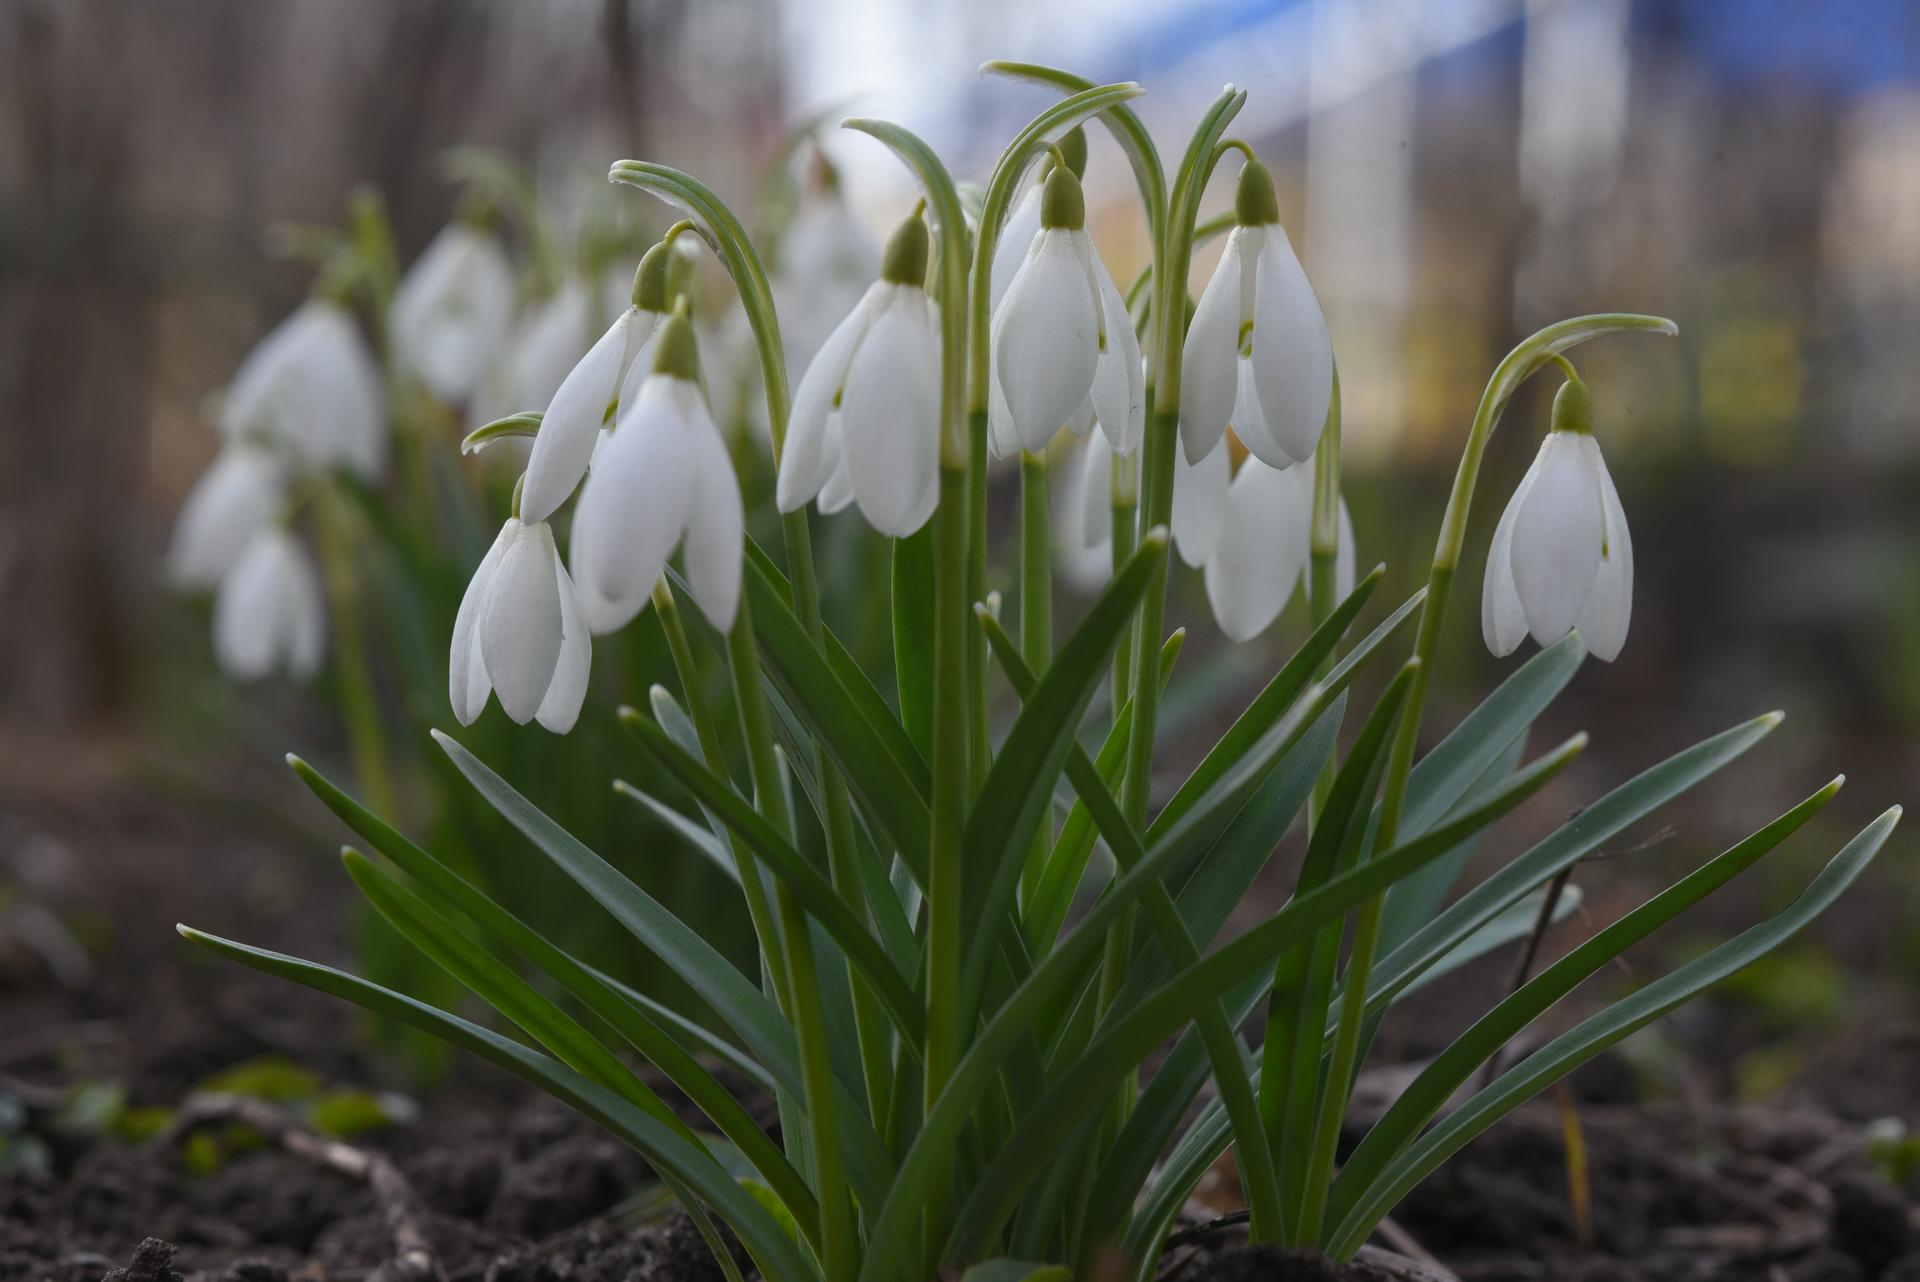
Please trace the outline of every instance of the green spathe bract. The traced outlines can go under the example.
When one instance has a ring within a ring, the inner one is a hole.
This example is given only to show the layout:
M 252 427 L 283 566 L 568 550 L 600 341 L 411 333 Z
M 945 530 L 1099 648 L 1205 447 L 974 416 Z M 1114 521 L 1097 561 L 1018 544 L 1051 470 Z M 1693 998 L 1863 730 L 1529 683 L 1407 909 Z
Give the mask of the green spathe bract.
M 1059 1282 L 1117 1248 L 1148 1279 L 1173 1216 L 1222 1149 L 1235 1146 L 1256 1238 L 1352 1256 L 1408 1188 L 1547 1083 L 1789 937 L 1860 875 L 1898 820 L 1889 810 L 1846 845 L 1783 913 L 1578 1023 L 1441 1115 L 1443 1108 L 1515 1035 L 1630 946 L 1774 850 L 1836 796 L 1838 779 L 1591 937 L 1497 1003 L 1422 1072 L 1336 1174 L 1332 1164 L 1352 1085 L 1387 1006 L 1435 977 L 1528 935 L 1564 876 L 1607 841 L 1747 752 L 1780 721 L 1776 713 L 1733 727 L 1627 780 L 1454 896 L 1474 843 L 1567 767 L 1586 736 L 1528 757 L 1528 731 L 1582 665 L 1577 635 L 1542 650 L 1420 758 L 1421 714 L 1486 439 L 1521 381 L 1584 341 L 1614 332 L 1672 332 L 1670 322 L 1625 313 L 1573 318 L 1532 335 L 1499 365 L 1473 422 L 1425 587 L 1392 611 L 1374 605 L 1378 568 L 1335 601 L 1340 424 L 1337 389 L 1315 457 L 1309 635 L 1171 791 L 1155 729 L 1182 636 L 1163 637 L 1180 327 L 1155 325 L 1141 490 L 1107 587 L 1056 645 L 1045 565 L 1046 461 L 1024 460 L 1020 625 L 1010 634 L 984 590 L 988 279 L 1001 224 L 1030 168 L 1097 117 L 1120 143 L 1137 179 L 1153 251 L 1146 316 L 1176 314 L 1192 248 L 1232 220 L 1198 218 L 1209 174 L 1225 155 L 1243 152 L 1237 217 L 1276 222 L 1271 175 L 1226 129 L 1247 95 L 1229 86 L 1202 116 L 1171 182 L 1130 101 L 1142 91 L 1021 63 L 988 66 L 1063 94 L 1016 136 L 987 185 L 970 238 L 957 185 L 923 141 L 888 121 L 852 120 L 910 168 L 925 198 L 888 255 L 889 277 L 926 286 L 941 314 L 940 499 L 930 527 L 891 548 L 893 681 L 879 681 L 823 623 L 805 512 L 783 519 L 784 562 L 748 541 L 741 614 L 728 635 L 676 604 L 685 586 L 672 571 L 653 596 L 680 688 L 618 712 L 638 750 L 607 772 L 683 849 L 646 855 L 710 861 L 740 893 L 761 952 L 747 971 L 631 880 L 458 742 L 435 735 L 454 769 L 544 861 L 700 996 L 704 1010 L 678 1010 L 603 976 L 298 759 L 296 773 L 368 846 L 346 859 L 353 880 L 403 937 L 532 1040 L 526 1045 L 414 998 L 340 972 L 182 928 L 223 955 L 414 1024 L 506 1067 L 584 1112 L 646 1156 L 713 1244 L 724 1222 L 769 1282 L 890 1282 L 945 1273 L 975 1282 Z M 756 338 L 775 456 L 784 448 L 789 383 L 766 272 L 741 223 L 703 184 L 668 167 L 631 160 L 611 176 L 673 202 L 728 269 Z M 1305 828 L 1303 869 L 1286 904 L 1238 933 L 1224 933 L 1234 910 L 1293 826 Z M 721 1062 L 778 1102 L 782 1140 L 771 1139 L 708 1066 Z M 1076 226 L 1082 217 L 1071 153 L 1048 179 L 1047 225 Z M 632 1054 L 670 1079 L 718 1133 L 684 1123 L 621 1057 Z M 1569 381 L 1553 426 L 1590 425 L 1583 384 Z M 1020 705 L 990 734 L 988 680 L 1009 685 Z M 683 373 L 697 365 L 684 319 L 661 357 Z M 538 426 L 521 414 L 476 431 L 471 449 Z M 725 661 L 732 697 L 717 701 L 699 671 Z M 1086 875 L 1098 842 L 1114 857 L 1106 882 Z M 1263 1039 L 1250 1054 L 1241 1036 L 1264 1002 Z M 1140 1066 L 1173 1043 L 1143 1092 Z

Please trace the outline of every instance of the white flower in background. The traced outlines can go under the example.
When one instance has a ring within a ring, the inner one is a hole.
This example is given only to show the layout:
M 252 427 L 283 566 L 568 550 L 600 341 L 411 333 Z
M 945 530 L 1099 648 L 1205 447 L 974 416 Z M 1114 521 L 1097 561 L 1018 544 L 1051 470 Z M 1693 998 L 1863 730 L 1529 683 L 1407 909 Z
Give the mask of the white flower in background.
M 1204 569 L 1207 596 L 1222 632 L 1237 643 L 1247 641 L 1266 629 L 1276 619 L 1297 588 L 1308 582 L 1313 494 L 1313 469 L 1303 466 L 1275 469 L 1250 456 L 1245 460 L 1228 488 L 1225 518 Z M 1333 594 L 1336 602 L 1351 592 L 1355 579 L 1355 540 L 1351 518 L 1343 497 L 1339 505 Z
M 277 518 L 287 497 L 282 465 L 270 449 L 245 441 L 226 445 L 188 495 L 177 520 L 167 555 L 167 576 L 176 587 L 208 590 L 218 585 L 258 533 Z
M 1183 450 L 1174 450 L 1171 526 L 1173 544 L 1180 557 L 1191 568 L 1202 568 L 1213 554 L 1226 519 L 1231 475 L 1229 449 L 1223 440 L 1205 457 L 1197 463 L 1188 463 Z
M 1482 621 L 1486 644 L 1497 657 L 1512 653 L 1529 632 L 1540 645 L 1549 645 L 1576 629 L 1588 651 L 1602 660 L 1613 661 L 1625 643 L 1631 613 L 1633 554 L 1624 512 L 1592 428 L 1591 399 L 1585 385 L 1571 377 L 1555 397 L 1551 429 L 1500 519 L 1491 544 L 1484 583 Z
M 803 187 L 796 210 L 779 238 L 776 257 L 777 267 L 771 286 L 787 359 L 792 368 L 808 368 L 837 324 L 880 271 L 880 254 L 872 237 L 848 207 L 836 175 L 821 157 L 814 174 Z
M 307 553 L 285 528 L 272 524 L 256 532 L 220 585 L 213 612 L 213 638 L 216 661 L 227 676 L 244 681 L 263 679 L 278 670 L 297 680 L 310 679 L 318 670 L 325 647 L 325 606 L 318 575 Z
M 389 311 L 389 331 L 396 359 L 402 368 L 417 377 L 431 394 L 446 403 L 462 403 L 475 393 L 490 364 L 497 356 L 513 320 L 516 297 L 515 273 L 505 251 L 493 234 L 464 223 L 452 223 L 442 230 L 401 279 Z
M 649 249 L 636 273 L 632 293 L 633 301 L 565 377 L 545 411 L 529 457 L 521 503 L 522 518 L 529 522 L 545 521 L 572 494 L 587 471 L 615 405 L 636 399 L 645 376 L 638 359 L 663 320 L 671 246 L 663 242 Z
M 519 725 L 534 719 L 553 733 L 566 734 L 576 721 L 585 696 L 592 658 L 589 636 L 548 523 L 524 523 L 517 517 L 508 519 L 469 583 L 456 617 L 449 664 L 449 691 L 452 708 L 461 725 L 470 725 L 484 709 L 490 691 L 498 696 L 504 712 Z
M 658 327 L 652 369 L 630 404 L 623 404 L 610 437 L 594 460 L 574 513 L 570 556 L 586 622 L 597 634 L 621 627 L 644 608 L 676 545 L 683 547 L 685 575 L 705 615 L 720 630 L 730 632 L 739 608 L 745 515 L 728 451 L 699 388 L 697 354 L 692 325 L 683 312 L 676 312 Z
M 570 278 L 556 293 L 526 310 L 516 323 L 502 355 L 484 379 L 469 408 L 468 423 L 472 430 L 515 413 L 547 404 L 577 362 L 582 344 L 591 341 L 605 315 L 590 284 Z
M 217 425 L 229 443 L 249 439 L 270 442 L 290 457 L 317 468 L 340 466 L 372 479 L 384 468 L 388 432 L 383 386 L 379 368 L 347 309 L 332 300 L 314 297 L 303 304 L 250 351 L 236 370 L 220 408 Z
M 1189 461 L 1199 461 L 1215 448 L 1229 422 L 1249 451 L 1271 467 L 1280 468 L 1308 459 L 1321 437 L 1331 397 L 1333 362 L 1331 342 L 1320 306 L 1279 222 L 1272 179 L 1264 164 L 1250 160 L 1241 172 L 1236 198 L 1236 226 L 1228 235 L 1222 258 L 1197 305 L 1183 351 L 1180 405 L 1182 443 Z
M 893 537 L 905 537 L 924 525 L 937 503 L 940 339 L 937 307 L 923 286 L 930 249 L 927 228 L 917 211 L 901 225 L 889 242 L 881 276 L 833 332 L 798 385 L 776 486 L 776 501 L 782 512 L 793 512 L 818 497 L 822 512 L 836 511 L 852 500 L 873 529 Z
M 1132 454 L 1142 436 L 1145 410 L 1144 374 L 1138 341 L 1124 303 L 1084 227 L 1084 197 L 1071 169 L 1055 166 L 1042 191 L 1040 227 L 993 317 L 990 339 L 994 386 L 989 414 L 1003 419 L 990 436 L 1003 454 L 1011 442 L 1030 452 L 1040 452 L 1062 426 L 1084 433 L 1097 419 L 1117 454 Z

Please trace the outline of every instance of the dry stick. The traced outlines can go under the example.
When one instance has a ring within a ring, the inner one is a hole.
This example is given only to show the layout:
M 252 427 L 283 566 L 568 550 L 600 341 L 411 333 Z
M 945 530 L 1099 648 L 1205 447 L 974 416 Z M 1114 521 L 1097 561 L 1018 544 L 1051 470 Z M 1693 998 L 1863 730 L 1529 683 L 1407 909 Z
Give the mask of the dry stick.
M 420 1224 L 411 1188 L 403 1174 L 384 1155 L 313 1134 L 286 1111 L 254 1098 L 218 1092 L 201 1092 L 188 1097 L 157 1141 L 163 1145 L 178 1144 L 194 1131 L 231 1122 L 244 1125 L 285 1150 L 368 1185 L 373 1192 L 394 1245 L 394 1256 L 371 1275 L 370 1282 L 446 1282 L 446 1276 Z

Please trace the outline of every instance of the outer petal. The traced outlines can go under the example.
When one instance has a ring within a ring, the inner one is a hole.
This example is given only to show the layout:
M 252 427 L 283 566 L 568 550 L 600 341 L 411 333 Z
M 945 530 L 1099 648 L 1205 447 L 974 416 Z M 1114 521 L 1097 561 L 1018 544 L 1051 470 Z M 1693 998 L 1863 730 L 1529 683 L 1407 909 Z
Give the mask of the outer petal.
M 513 268 L 496 238 L 475 228 L 455 223 L 444 229 L 409 270 L 396 291 L 390 315 L 392 337 L 402 365 L 417 375 L 432 394 L 446 401 L 462 401 L 472 393 L 511 325 L 515 293 Z
M 1236 399 L 1231 421 L 1235 434 L 1253 455 L 1271 467 L 1284 469 L 1299 461 L 1279 445 L 1261 408 L 1254 373 L 1254 363 L 1250 358 L 1243 356 L 1236 359 Z
M 1091 397 L 1102 428 L 1118 453 L 1130 456 L 1143 437 L 1145 410 L 1144 370 L 1139 343 L 1123 299 L 1098 253 L 1089 251 L 1090 267 L 1099 291 L 1104 345 L 1097 363 Z
M 1333 370 L 1332 344 L 1320 304 L 1281 226 L 1267 226 L 1254 288 L 1252 354 L 1254 375 L 1268 430 L 1277 444 L 1292 460 L 1303 460 L 1311 454 L 1323 430 L 1331 394 Z
M 1022 445 L 1001 382 L 999 368 L 996 363 L 989 370 L 989 407 L 988 434 L 990 453 L 995 459 L 1005 459 L 1018 453 Z M 997 347 L 1000 328 L 997 317 L 990 331 L 990 349 Z
M 1034 239 L 1033 248 L 1003 299 L 992 355 L 1021 446 L 1035 453 L 1043 449 L 1060 428 L 1069 422 L 1093 385 L 1097 358 L 1098 315 L 1092 290 L 1070 232 L 1044 230 Z
M 1230 231 L 1221 260 L 1199 299 L 1182 351 L 1180 426 L 1182 444 L 1189 462 L 1198 462 L 1214 449 L 1229 422 L 1236 396 L 1236 361 L 1238 349 L 1244 260 L 1241 227 Z
M 236 680 L 247 681 L 262 679 L 271 673 L 278 648 L 280 579 L 288 558 L 284 544 L 289 536 L 281 529 L 269 528 L 258 533 L 221 584 L 213 612 L 213 638 L 216 660 L 223 671 Z
M 725 633 L 731 631 L 738 612 L 744 545 L 744 513 L 739 488 L 727 450 L 716 427 L 709 420 L 689 425 L 695 439 L 691 443 L 696 460 L 695 497 L 689 513 L 683 548 L 687 577 L 700 606 L 711 623 Z
M 1230 639 L 1241 643 L 1259 634 L 1275 620 L 1301 579 L 1307 552 L 1307 524 L 1301 514 L 1310 497 L 1297 468 L 1279 472 L 1249 458 L 1231 484 L 1224 527 L 1204 570 L 1207 594 L 1220 627 Z
M 837 406 L 853 355 L 888 294 L 889 286 L 877 282 L 830 334 L 807 369 L 795 393 L 776 485 L 776 503 L 783 513 L 797 510 L 818 495 L 833 471 L 836 460 L 829 456 L 827 421 Z
M 251 539 L 273 519 L 284 501 L 285 488 L 279 463 L 270 453 L 247 443 L 227 445 L 197 482 L 182 507 L 168 552 L 168 578 L 179 588 L 213 588 L 241 557 Z
M 279 579 L 282 656 L 286 672 L 295 680 L 310 680 L 318 671 L 326 648 L 326 611 L 324 594 L 316 567 L 302 546 L 288 539 L 286 557 Z
M 1103 434 L 1099 438 L 1089 437 L 1084 453 L 1077 493 L 1082 507 L 1082 519 L 1079 537 L 1084 545 L 1090 546 L 1112 539 L 1112 470 L 1114 450 Z M 1175 525 L 1178 521 L 1177 499 Z
M 832 515 L 844 510 L 854 502 L 855 497 L 851 475 L 843 460 L 837 462 L 831 475 L 819 494 L 817 506 L 822 515 Z M 837 425 L 838 419 L 837 413 L 832 421 Z
M 1534 639 L 1543 646 L 1557 641 L 1572 629 L 1590 595 L 1600 565 L 1605 532 L 1603 505 L 1599 488 L 1583 461 L 1577 433 L 1549 432 L 1538 459 L 1538 474 L 1515 521 L 1511 554 L 1515 586 Z
M 1501 515 L 1490 544 L 1488 561 L 1483 584 L 1482 617 L 1483 637 L 1490 651 L 1497 657 L 1504 657 L 1515 650 L 1527 634 L 1526 615 L 1514 585 L 1511 552 L 1515 525 L 1540 469 L 1540 455 L 1536 457 Z
M 1229 452 L 1224 442 L 1217 442 L 1211 452 L 1196 464 L 1188 464 L 1183 450 L 1175 453 L 1171 515 L 1171 528 L 1175 549 L 1186 564 L 1194 568 L 1202 568 L 1213 554 L 1227 516 L 1231 476 Z
M 1352 518 L 1344 496 L 1339 500 L 1338 517 L 1338 545 L 1336 553 L 1334 579 L 1334 589 L 1335 605 L 1353 592 L 1357 577 L 1357 544 Z
M 1054 561 L 1059 576 L 1076 590 L 1089 592 L 1106 582 L 1111 572 L 1111 529 L 1110 484 L 1111 448 L 1102 435 L 1088 436 L 1079 456 L 1063 469 L 1060 490 L 1052 515 Z
M 551 529 L 544 523 L 524 524 L 498 564 L 480 623 L 480 646 L 495 692 L 509 718 L 523 725 L 536 716 L 554 680 L 563 642 L 557 563 Z
M 456 616 L 449 662 L 449 699 L 456 718 L 462 725 L 470 725 L 482 711 L 491 686 L 479 641 L 480 621 L 500 563 L 507 548 L 517 539 L 521 524 L 517 519 L 509 518 L 472 576 Z
M 637 309 L 628 308 L 570 371 L 546 408 L 528 460 L 521 500 L 521 519 L 527 523 L 544 522 L 571 495 L 586 472 L 602 424 L 622 382 L 626 366 L 637 346 Z
M 843 460 L 863 516 L 879 533 L 903 538 L 917 529 L 928 488 L 936 482 L 940 351 L 933 310 L 923 291 L 911 286 L 896 286 L 853 357 L 847 373 L 841 416 Z
M 698 388 L 692 382 L 656 374 L 644 383 L 635 402 L 621 417 L 588 480 L 575 510 L 571 547 L 573 575 L 582 594 L 613 603 L 643 603 L 659 578 L 687 522 L 697 476 L 690 427 L 697 412 L 704 419 Z
M 536 713 L 539 724 L 555 734 L 567 734 L 576 722 L 587 690 L 591 663 L 591 645 L 587 626 L 577 605 L 570 578 L 560 560 L 558 550 L 549 540 L 553 572 L 556 580 L 561 633 L 561 648 L 551 683 Z
M 640 310 L 635 323 L 637 339 L 634 355 L 629 361 L 620 388 L 617 403 L 622 409 L 637 400 L 640 388 L 653 371 L 655 348 L 664 314 Z M 703 343 L 699 348 L 703 352 L 708 350 Z
M 1633 576 L 1633 553 L 1625 513 L 1596 439 L 1583 433 L 1578 442 L 1585 466 L 1601 494 L 1605 531 L 1602 558 L 1587 602 L 1574 624 L 1589 652 L 1606 662 L 1615 659 L 1625 643 L 1631 616 Z
M 997 311 L 1004 297 L 1024 262 L 1041 227 L 1041 183 L 1036 183 L 1030 186 L 1004 222 L 996 247 L 990 278 L 990 306 Z

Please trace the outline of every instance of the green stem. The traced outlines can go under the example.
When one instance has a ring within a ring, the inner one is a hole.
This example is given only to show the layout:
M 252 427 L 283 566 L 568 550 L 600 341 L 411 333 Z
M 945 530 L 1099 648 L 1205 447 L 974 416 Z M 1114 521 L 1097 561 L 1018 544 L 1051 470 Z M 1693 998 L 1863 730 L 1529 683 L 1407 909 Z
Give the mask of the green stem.
M 1336 605 L 1340 499 L 1341 493 L 1341 397 L 1337 366 L 1333 375 L 1329 406 L 1322 435 L 1314 454 L 1313 498 L 1310 519 L 1308 582 L 1308 602 L 1311 628 L 1316 629 L 1328 618 Z M 1330 756 L 1316 781 L 1309 800 L 1309 830 L 1318 825 L 1318 818 L 1332 785 L 1336 765 Z M 1316 678 L 1329 670 L 1332 660 L 1330 655 L 1316 673 Z
M 930 1115 L 961 1057 L 963 1031 L 959 1018 L 962 985 L 964 852 L 962 838 L 967 797 L 967 689 L 973 682 L 953 679 L 968 661 L 967 564 L 967 478 L 964 470 L 942 467 L 935 536 L 935 682 L 933 717 L 933 794 L 927 894 L 927 1026 L 922 1095 L 923 1111 Z M 927 1203 L 937 1220 L 944 1212 L 944 1190 L 936 1190 L 938 1198 Z
M 385 746 L 385 737 L 367 656 L 361 588 L 343 506 L 330 488 L 316 496 L 315 527 L 333 622 L 335 663 L 354 772 L 368 806 L 378 815 L 399 817 Z
M 857 1270 L 857 1243 L 853 1209 L 844 1175 L 835 1116 L 837 1105 L 828 1036 L 808 919 L 788 884 L 776 880 L 776 900 L 791 986 L 792 1018 L 798 1044 L 812 1162 L 820 1208 L 821 1261 L 827 1282 L 847 1282 Z M 752 630 L 749 605 L 743 597 L 728 642 L 733 687 L 747 752 L 756 808 L 782 836 L 792 837 Z

